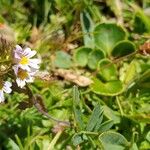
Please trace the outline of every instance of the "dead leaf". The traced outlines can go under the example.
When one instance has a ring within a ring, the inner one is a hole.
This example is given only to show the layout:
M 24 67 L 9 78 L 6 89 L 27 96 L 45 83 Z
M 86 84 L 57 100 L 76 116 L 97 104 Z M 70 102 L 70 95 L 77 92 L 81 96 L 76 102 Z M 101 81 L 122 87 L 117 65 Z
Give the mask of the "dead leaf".
M 58 69 L 59 70 L 55 70 L 55 75 L 59 76 L 70 82 L 72 82 L 82 87 L 84 87 L 89 86 L 92 82 L 92 80 L 87 77 L 86 77 L 82 75 L 80 75 L 73 71 L 72 70 Z

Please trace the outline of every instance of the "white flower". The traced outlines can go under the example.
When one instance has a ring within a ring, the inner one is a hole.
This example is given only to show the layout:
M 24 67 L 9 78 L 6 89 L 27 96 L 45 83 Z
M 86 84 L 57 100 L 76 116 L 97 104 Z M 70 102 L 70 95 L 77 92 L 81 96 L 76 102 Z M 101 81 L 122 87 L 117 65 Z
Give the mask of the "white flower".
M 15 64 L 19 65 L 17 66 L 23 69 L 24 70 L 31 71 L 32 67 L 34 69 L 39 69 L 40 59 L 36 59 L 31 57 L 35 56 L 36 52 L 35 50 L 31 50 L 30 48 L 25 48 L 24 50 L 18 45 L 16 45 L 16 47 L 14 51 L 14 60 Z
M 33 77 L 35 74 L 37 72 L 33 70 L 29 72 L 29 71 L 21 69 L 20 67 L 19 69 L 17 65 L 16 65 L 14 66 L 13 67 L 14 71 L 17 77 L 16 80 L 16 84 L 17 82 L 18 87 L 23 88 L 26 84 L 27 83 L 32 83 L 34 81 L 34 77 Z
M 6 81 L 7 82 L 0 81 L 0 103 L 3 102 L 4 102 L 4 92 L 7 93 L 11 93 L 12 89 L 11 88 L 12 84 L 10 82 Z

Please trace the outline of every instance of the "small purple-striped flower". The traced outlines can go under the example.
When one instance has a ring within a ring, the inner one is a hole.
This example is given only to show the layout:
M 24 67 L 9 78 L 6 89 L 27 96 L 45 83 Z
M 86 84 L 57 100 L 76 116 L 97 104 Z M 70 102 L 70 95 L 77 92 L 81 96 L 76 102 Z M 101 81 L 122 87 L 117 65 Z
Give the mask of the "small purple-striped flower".
M 31 58 L 36 55 L 36 51 L 34 50 L 32 50 L 29 48 L 22 49 L 19 45 L 16 45 L 16 47 L 14 51 L 14 62 L 17 66 L 18 64 L 18 67 L 24 70 L 31 71 L 32 67 L 34 69 L 39 69 L 39 65 L 41 61 L 39 60 L 41 59 Z
M 19 68 L 16 64 L 15 66 L 13 66 L 14 71 L 16 76 L 16 82 L 18 86 L 18 87 L 23 88 L 26 84 L 27 83 L 32 83 L 34 80 L 34 76 L 36 72 L 36 70 L 33 70 L 33 69 L 29 71 Z

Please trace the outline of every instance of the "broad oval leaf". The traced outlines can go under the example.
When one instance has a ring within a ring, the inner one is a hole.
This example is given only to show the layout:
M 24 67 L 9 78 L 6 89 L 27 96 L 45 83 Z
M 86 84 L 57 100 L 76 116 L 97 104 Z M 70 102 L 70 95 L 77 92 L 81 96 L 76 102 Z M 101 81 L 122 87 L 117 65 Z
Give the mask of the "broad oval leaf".
M 89 54 L 88 63 L 88 67 L 91 69 L 96 69 L 98 65 L 98 62 L 105 57 L 104 54 L 104 52 L 98 49 L 97 49 L 93 51 Z
M 123 90 L 123 86 L 121 82 L 122 81 L 116 80 L 104 83 L 100 80 L 96 78 L 93 79 L 93 84 L 91 84 L 91 90 L 96 93 L 101 95 L 110 96 L 114 96 L 120 94 Z
M 111 53 L 113 57 L 117 57 L 116 58 L 125 56 L 130 54 L 134 52 L 135 50 L 135 46 L 132 42 L 125 40 L 123 41 L 122 41 L 116 44 L 112 51 L 112 53 Z
M 109 55 L 110 55 L 112 50 L 116 43 L 125 39 L 126 39 L 126 33 L 122 27 L 112 23 L 103 23 L 98 25 L 97 25 L 94 30 L 94 38 L 96 46 L 104 51 Z
M 54 65 L 59 68 L 65 68 L 66 69 L 71 67 L 72 65 L 71 56 L 65 52 L 61 51 L 57 51 L 59 52 L 56 52 L 56 56 L 54 61 Z
M 105 150 L 123 150 L 129 146 L 129 142 L 127 141 L 125 137 L 120 134 L 116 132 L 110 131 L 105 131 L 107 132 L 103 132 L 99 137 L 100 142 L 103 144 Z
M 99 62 L 99 67 L 98 65 L 99 69 L 99 74 L 104 81 L 108 81 L 117 80 L 117 70 L 115 66 L 111 61 L 107 59 L 104 59 Z
M 89 53 L 93 50 L 90 48 L 84 47 L 80 47 L 82 48 L 77 49 L 75 53 L 75 57 L 74 55 L 75 59 L 75 61 L 77 64 L 78 65 L 83 67 L 87 65 L 88 59 L 88 57 Z

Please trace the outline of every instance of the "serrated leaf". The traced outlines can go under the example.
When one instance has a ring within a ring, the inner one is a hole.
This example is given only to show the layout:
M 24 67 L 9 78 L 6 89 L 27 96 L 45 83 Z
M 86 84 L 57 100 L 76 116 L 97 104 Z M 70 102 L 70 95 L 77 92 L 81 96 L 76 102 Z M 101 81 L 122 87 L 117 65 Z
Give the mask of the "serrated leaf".
M 103 123 L 101 125 L 98 129 L 98 131 L 103 132 L 107 131 L 108 130 L 113 126 L 114 122 L 113 120 L 110 120 L 106 121 Z
M 100 127 L 103 120 L 103 112 L 102 114 L 98 120 L 94 129 L 95 132 L 98 132 L 99 127 Z
M 75 86 L 74 85 L 73 92 L 73 106 L 74 116 L 77 124 L 80 130 L 84 129 L 84 124 L 82 118 L 82 113 L 79 106 L 80 102 L 79 93 L 78 88 Z
M 97 124 L 97 123 L 99 120 L 102 121 L 102 116 L 103 110 L 101 109 L 99 104 L 97 105 L 96 105 L 93 111 L 89 120 L 87 124 L 86 130 L 88 131 L 92 131 Z

